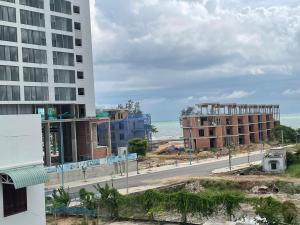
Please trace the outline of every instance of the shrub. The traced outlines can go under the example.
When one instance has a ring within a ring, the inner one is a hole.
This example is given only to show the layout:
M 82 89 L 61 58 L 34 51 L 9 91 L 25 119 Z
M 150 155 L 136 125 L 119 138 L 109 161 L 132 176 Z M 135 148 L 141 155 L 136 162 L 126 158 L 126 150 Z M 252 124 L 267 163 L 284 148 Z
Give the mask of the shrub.
M 147 140 L 138 138 L 133 139 L 129 140 L 128 145 L 128 152 L 131 153 L 137 153 L 138 156 L 145 156 L 146 154 L 146 153 L 148 146 Z
M 52 203 L 54 208 L 68 207 L 71 201 L 70 194 L 62 187 L 61 187 L 56 190 L 53 191 L 52 196 Z

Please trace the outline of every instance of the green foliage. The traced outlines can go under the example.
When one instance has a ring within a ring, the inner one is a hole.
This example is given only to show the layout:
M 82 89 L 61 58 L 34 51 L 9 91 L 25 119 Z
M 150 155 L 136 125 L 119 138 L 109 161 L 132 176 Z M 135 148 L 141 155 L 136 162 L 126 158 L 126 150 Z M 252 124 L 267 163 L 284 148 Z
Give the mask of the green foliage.
M 98 193 L 99 193 L 100 197 L 97 202 L 98 206 L 105 209 L 110 213 L 110 217 L 113 218 L 118 218 L 119 216 L 119 203 L 121 196 L 118 191 L 114 188 L 110 188 L 107 183 L 105 186 L 106 187 L 102 187 L 98 184 L 95 186 L 94 187 Z
M 296 205 L 289 201 L 285 201 L 282 205 L 282 213 L 284 220 L 285 223 L 290 224 L 297 224 L 297 210 Z
M 158 131 L 157 127 L 153 126 L 155 125 L 150 125 L 150 129 L 153 134 L 159 133 L 158 132 Z
M 57 208 L 68 207 L 71 201 L 71 199 L 69 193 L 62 187 L 61 187 L 56 190 L 53 191 L 52 196 L 52 204 L 54 208 Z
M 148 146 L 147 140 L 138 138 L 133 139 L 129 140 L 128 145 L 128 152 L 131 153 L 137 153 L 138 156 L 145 156 L 146 154 L 146 153 Z
M 275 186 L 276 187 L 280 190 L 279 191 L 284 193 L 291 194 L 300 194 L 300 185 L 295 184 L 291 182 L 281 181 L 276 181 Z
M 94 194 L 93 192 L 89 192 L 87 191 L 83 188 L 79 190 L 80 201 L 82 206 L 88 209 L 95 209 L 96 207 L 96 203 L 95 201 Z
M 284 142 L 285 144 L 294 143 L 296 142 L 296 138 L 297 132 L 296 130 L 290 127 L 282 125 L 279 125 L 272 129 L 272 135 L 273 139 L 281 143 L 282 141 L 282 132 L 283 130 L 283 134 Z
M 120 109 L 126 109 L 124 108 L 128 109 L 129 113 L 130 114 L 134 114 L 138 115 L 142 114 L 141 107 L 140 109 L 140 104 L 139 102 L 135 102 L 132 100 L 128 100 L 128 101 L 125 105 L 124 107 L 122 104 L 121 104 L 118 105 L 119 110 Z
M 281 213 L 279 213 L 281 209 L 281 203 L 271 197 L 266 197 L 268 198 L 261 198 L 253 199 L 254 206 L 256 214 L 260 216 L 261 217 L 266 219 L 266 224 L 269 225 L 279 225 L 282 219 Z
M 232 190 L 238 190 L 239 188 L 239 187 L 238 183 L 229 181 L 224 181 L 218 180 L 220 181 L 208 180 L 203 180 L 205 181 L 201 182 L 201 185 L 206 189 L 217 191 Z
M 286 171 L 286 173 L 288 176 L 295 177 L 300 177 L 300 163 L 298 164 L 296 164 L 290 165 Z

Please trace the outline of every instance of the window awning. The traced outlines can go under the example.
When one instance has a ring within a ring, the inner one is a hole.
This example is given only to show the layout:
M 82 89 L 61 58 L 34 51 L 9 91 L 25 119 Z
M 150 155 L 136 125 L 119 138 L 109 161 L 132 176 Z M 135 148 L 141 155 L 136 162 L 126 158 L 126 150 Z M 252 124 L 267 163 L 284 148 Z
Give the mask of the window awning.
M 46 183 L 47 179 L 47 174 L 43 166 L 41 165 L 37 165 L 39 166 L 30 166 L 17 168 L 4 170 L 0 170 L 0 175 L 7 175 L 11 180 L 16 190 L 17 189 L 35 185 L 39 184 Z

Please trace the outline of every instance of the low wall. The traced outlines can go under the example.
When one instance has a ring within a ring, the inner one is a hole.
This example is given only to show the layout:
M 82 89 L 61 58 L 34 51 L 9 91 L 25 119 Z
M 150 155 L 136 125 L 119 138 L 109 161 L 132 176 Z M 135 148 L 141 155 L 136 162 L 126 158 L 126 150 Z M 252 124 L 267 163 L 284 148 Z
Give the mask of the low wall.
M 124 161 L 122 162 L 110 164 L 105 164 L 94 166 L 87 167 L 86 172 L 86 179 L 109 176 L 114 175 L 121 174 L 121 168 L 123 174 L 126 170 L 126 162 Z M 74 170 L 65 171 L 64 174 L 64 182 L 67 183 L 77 181 L 84 180 L 84 177 L 82 169 L 72 169 Z M 47 186 L 53 185 L 57 185 L 61 183 L 61 173 L 48 173 L 48 181 L 46 185 Z M 137 169 L 137 162 L 135 161 L 129 161 L 128 164 L 129 172 L 136 171 Z

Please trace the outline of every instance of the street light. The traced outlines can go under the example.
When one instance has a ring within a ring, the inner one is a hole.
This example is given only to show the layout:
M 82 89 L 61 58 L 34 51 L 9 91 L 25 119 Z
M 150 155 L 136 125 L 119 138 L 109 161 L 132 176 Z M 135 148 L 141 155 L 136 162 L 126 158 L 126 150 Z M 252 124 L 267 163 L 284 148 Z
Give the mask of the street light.
M 61 121 L 64 116 L 70 113 L 68 112 L 64 112 L 66 113 L 60 114 L 58 116 L 60 120 L 60 153 L 61 169 L 61 186 L 64 187 L 64 151 L 63 134 L 63 130 L 62 121 Z

